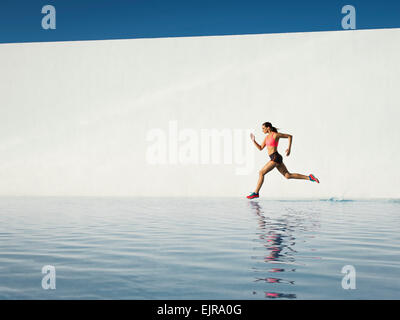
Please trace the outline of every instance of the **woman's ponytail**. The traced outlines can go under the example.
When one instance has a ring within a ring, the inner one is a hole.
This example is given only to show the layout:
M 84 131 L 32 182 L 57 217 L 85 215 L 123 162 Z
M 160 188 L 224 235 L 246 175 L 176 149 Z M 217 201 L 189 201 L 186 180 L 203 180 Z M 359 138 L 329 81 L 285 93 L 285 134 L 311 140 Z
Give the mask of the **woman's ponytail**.
M 270 130 L 276 133 L 278 132 L 277 129 L 278 128 L 273 127 L 271 123 L 270 122 L 266 122 L 263 124 L 267 129 L 268 127 L 272 129 Z

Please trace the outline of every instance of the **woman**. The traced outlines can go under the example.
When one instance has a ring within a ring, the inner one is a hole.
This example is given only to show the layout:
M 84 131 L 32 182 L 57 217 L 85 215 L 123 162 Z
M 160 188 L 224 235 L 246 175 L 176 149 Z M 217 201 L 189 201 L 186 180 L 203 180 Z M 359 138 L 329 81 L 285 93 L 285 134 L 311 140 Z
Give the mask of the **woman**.
M 319 183 L 319 181 L 312 173 L 308 176 L 296 173 L 289 173 L 286 167 L 283 162 L 282 157 L 277 151 L 278 143 L 280 138 L 289 138 L 289 145 L 286 151 L 286 156 L 289 156 L 291 148 L 292 140 L 292 135 L 279 133 L 276 128 L 272 126 L 270 122 L 265 122 L 262 126 L 263 133 L 267 135 L 262 144 L 260 146 L 255 140 L 255 136 L 251 133 L 250 137 L 256 146 L 260 151 L 264 149 L 267 145 L 268 154 L 271 160 L 259 171 L 259 178 L 257 186 L 255 190 L 251 195 L 247 196 L 248 199 L 259 198 L 259 191 L 264 181 L 264 175 L 276 167 L 281 174 L 288 179 L 301 179 L 313 181 Z

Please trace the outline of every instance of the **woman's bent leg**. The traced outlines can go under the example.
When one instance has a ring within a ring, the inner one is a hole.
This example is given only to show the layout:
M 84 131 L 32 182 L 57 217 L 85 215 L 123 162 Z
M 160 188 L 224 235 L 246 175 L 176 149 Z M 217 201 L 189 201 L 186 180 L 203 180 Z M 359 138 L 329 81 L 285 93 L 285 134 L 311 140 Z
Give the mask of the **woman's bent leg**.
M 289 173 L 286 167 L 283 163 L 280 163 L 277 167 L 278 171 L 286 178 L 289 179 L 300 179 L 309 180 L 309 176 L 296 173 Z

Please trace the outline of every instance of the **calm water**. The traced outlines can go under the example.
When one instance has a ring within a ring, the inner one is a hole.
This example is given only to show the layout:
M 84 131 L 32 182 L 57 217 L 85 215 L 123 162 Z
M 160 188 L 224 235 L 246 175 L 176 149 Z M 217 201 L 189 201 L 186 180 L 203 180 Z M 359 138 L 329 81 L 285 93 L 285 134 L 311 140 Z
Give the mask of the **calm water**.
M 284 201 L 233 199 L 170 199 L 100 198 L 4 198 L 0 199 L 0 299 L 400 299 L 400 201 Z M 42 290 L 43 265 L 53 265 L 56 271 L 56 290 Z M 356 270 L 356 290 L 342 289 L 342 267 L 351 264 Z

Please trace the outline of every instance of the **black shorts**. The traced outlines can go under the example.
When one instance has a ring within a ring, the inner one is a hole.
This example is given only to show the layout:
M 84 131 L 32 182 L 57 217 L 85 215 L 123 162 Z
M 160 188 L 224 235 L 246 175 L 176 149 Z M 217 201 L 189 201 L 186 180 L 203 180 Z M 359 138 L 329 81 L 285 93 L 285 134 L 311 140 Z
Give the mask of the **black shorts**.
M 279 164 L 283 163 L 283 160 L 281 155 L 280 155 L 277 151 L 275 152 L 270 155 L 269 156 L 271 160 Z

